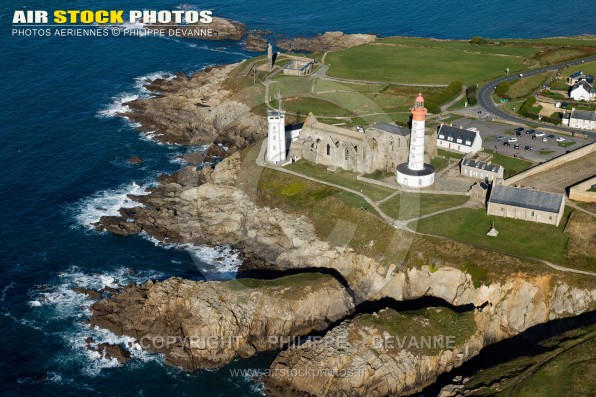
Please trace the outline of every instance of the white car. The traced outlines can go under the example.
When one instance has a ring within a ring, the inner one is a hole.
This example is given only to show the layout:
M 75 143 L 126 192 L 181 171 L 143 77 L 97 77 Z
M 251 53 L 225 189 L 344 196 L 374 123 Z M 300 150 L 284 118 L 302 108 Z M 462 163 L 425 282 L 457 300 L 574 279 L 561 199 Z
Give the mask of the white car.
M 511 138 L 510 139 L 509 137 L 508 142 L 516 142 L 518 141 L 517 138 L 513 137 Z
M 558 142 L 562 142 L 565 141 L 565 138 L 561 137 L 560 137 L 556 138 L 557 143 Z
M 548 140 L 545 136 L 542 140 L 543 142 L 547 142 Z
M 534 134 L 538 137 L 546 136 L 545 135 L 545 133 L 540 131 L 539 131 Z

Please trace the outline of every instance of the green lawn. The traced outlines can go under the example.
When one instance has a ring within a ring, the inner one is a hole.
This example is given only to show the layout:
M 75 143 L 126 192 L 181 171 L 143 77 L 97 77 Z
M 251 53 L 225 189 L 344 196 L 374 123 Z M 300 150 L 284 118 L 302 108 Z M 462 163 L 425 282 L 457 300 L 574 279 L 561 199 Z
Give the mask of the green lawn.
M 563 231 L 568 210 L 558 227 L 550 225 L 501 217 L 488 216 L 485 209 L 458 209 L 417 221 L 417 232 L 443 236 L 484 248 L 495 250 L 505 253 L 548 260 L 558 263 L 566 263 L 565 257 L 568 238 Z M 499 232 L 499 236 L 495 237 L 485 236 L 491 226 L 491 221 L 494 221 L 495 227 Z
M 446 157 L 457 159 L 462 159 L 464 156 L 464 154 L 450 151 L 442 149 L 438 149 L 438 155 L 440 155 Z
M 329 76 L 351 79 L 421 84 L 448 84 L 454 80 L 458 80 L 465 84 L 481 81 L 504 75 L 507 67 L 513 72 L 527 68 L 523 63 L 524 57 L 504 56 L 487 52 L 476 52 L 454 51 L 451 47 L 400 46 L 369 44 L 327 54 L 326 62 L 331 66 L 328 72 Z M 470 51 L 478 50 L 470 45 Z
M 430 164 L 434 167 L 437 172 L 442 170 L 447 167 L 448 163 L 449 165 L 449 159 L 438 156 L 435 156 L 432 160 L 431 158 Z
M 592 61 L 590 62 L 585 62 L 584 64 L 571 66 L 566 68 L 561 71 L 561 75 L 564 79 L 568 77 L 572 74 L 578 71 L 582 71 L 587 74 L 591 74 L 596 77 L 596 61 Z
M 484 151 L 493 154 L 493 158 L 491 159 L 491 163 L 503 166 L 504 168 L 504 178 L 506 179 L 519 173 L 533 166 L 532 162 L 499 154 L 495 154 L 492 150 L 485 149 Z
M 530 76 L 515 80 L 510 86 L 507 92 L 507 95 L 512 98 L 524 98 L 529 96 L 541 86 L 553 72 L 548 72 L 532 76 Z
M 379 205 L 381 210 L 394 219 L 409 219 L 434 212 L 445 209 L 458 206 L 468 202 L 469 196 L 429 194 L 406 193 L 402 193 Z
M 356 180 L 356 174 L 351 172 L 339 169 L 335 171 L 329 171 L 325 166 L 308 162 L 304 160 L 300 160 L 297 162 L 286 166 L 287 169 L 324 181 L 349 188 L 363 193 L 374 201 L 379 201 L 395 192 L 395 190 L 387 187 L 381 186 L 363 181 Z
M 558 146 L 565 148 L 569 147 L 576 144 L 576 142 L 574 141 L 569 141 L 567 142 L 560 142 L 559 141 Z
M 552 150 L 545 149 L 541 149 L 539 152 L 540 155 L 548 155 L 554 153 L 554 151 Z
M 315 115 L 326 116 L 349 116 L 353 114 L 351 111 L 332 102 L 312 97 L 302 97 L 295 99 L 285 99 L 284 104 L 285 110 L 305 114 L 305 115 L 312 111 Z

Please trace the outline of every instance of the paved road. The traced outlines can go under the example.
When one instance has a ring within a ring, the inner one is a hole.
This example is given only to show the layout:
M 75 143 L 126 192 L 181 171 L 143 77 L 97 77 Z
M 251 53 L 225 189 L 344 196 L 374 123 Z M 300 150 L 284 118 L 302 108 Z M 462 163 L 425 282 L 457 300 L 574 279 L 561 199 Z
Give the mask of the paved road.
M 492 99 L 492 95 L 494 91 L 494 87 L 498 84 L 504 81 L 511 81 L 519 79 L 519 75 L 515 74 L 501 77 L 492 81 L 481 87 L 478 93 L 478 103 L 482 110 L 504 120 L 516 123 L 525 124 L 530 123 L 554 130 L 569 133 L 577 130 L 572 128 L 544 123 L 519 117 L 505 111 L 496 106 Z M 581 59 L 548 66 L 523 72 L 524 77 L 535 75 L 548 71 L 556 70 L 575 65 L 581 65 L 582 61 L 587 62 L 596 60 L 596 56 L 593 56 Z M 581 133 L 588 135 L 589 138 L 596 139 L 596 132 L 581 130 Z

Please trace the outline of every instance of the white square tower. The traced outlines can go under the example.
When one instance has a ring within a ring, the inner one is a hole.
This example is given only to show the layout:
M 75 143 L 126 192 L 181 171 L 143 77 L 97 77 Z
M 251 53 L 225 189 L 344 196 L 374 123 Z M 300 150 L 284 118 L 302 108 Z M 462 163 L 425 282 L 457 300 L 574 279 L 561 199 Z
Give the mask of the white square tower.
M 285 114 L 281 111 L 268 111 L 268 124 L 267 149 L 266 160 L 270 163 L 280 164 L 286 161 L 286 142 L 285 119 Z

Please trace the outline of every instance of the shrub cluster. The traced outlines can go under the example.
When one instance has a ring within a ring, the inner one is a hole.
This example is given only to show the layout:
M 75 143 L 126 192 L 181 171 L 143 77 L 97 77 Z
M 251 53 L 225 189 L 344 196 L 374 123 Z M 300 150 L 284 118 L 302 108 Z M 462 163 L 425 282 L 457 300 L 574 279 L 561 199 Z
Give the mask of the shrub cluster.
M 461 91 L 463 86 L 461 82 L 457 81 L 452 81 L 448 86 L 441 90 L 429 96 L 425 101 L 425 106 L 430 113 L 437 114 L 441 112 L 440 106 L 448 102 L 457 96 Z
M 473 106 L 477 104 L 477 85 L 474 84 L 466 88 L 466 93 L 468 105 Z

